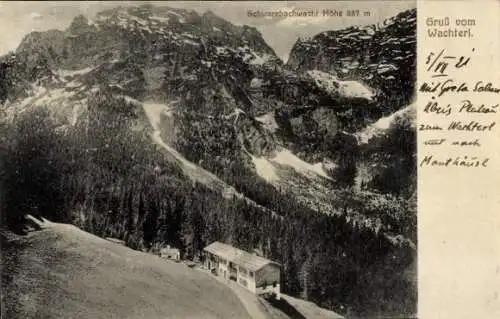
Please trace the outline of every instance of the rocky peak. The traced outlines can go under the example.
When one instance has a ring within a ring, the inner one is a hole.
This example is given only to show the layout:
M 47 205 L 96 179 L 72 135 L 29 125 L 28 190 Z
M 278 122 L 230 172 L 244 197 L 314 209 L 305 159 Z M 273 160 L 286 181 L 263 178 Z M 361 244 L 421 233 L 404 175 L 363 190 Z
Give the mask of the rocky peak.
M 226 20 L 221 18 L 214 13 L 210 10 L 209 10 L 202 14 L 201 18 L 203 22 L 204 23 L 208 25 L 214 26 L 218 26 L 228 30 L 237 28 L 236 26 Z
M 16 53 L 21 53 L 32 54 L 38 52 L 47 50 L 51 48 L 57 53 L 61 51 L 63 44 L 65 36 L 65 32 L 58 30 L 50 30 L 42 32 L 35 31 L 25 36 L 16 50 Z
M 78 16 L 74 18 L 71 24 L 68 29 L 68 33 L 75 35 L 83 33 L 89 31 L 89 21 L 86 17 L 82 15 L 78 15 Z

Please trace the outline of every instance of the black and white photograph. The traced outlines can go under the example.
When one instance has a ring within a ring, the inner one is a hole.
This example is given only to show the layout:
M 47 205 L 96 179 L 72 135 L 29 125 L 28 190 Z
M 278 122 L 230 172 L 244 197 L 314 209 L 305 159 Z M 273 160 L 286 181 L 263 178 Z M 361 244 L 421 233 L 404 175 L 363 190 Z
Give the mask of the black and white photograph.
M 319 318 L 417 318 L 417 182 L 416 91 L 417 5 L 415 1 L 288 1 L 263 2 L 185 1 L 68 1 L 0 2 L 0 157 L 1 319 L 103 318 L 135 319 L 178 318 L 292 319 Z

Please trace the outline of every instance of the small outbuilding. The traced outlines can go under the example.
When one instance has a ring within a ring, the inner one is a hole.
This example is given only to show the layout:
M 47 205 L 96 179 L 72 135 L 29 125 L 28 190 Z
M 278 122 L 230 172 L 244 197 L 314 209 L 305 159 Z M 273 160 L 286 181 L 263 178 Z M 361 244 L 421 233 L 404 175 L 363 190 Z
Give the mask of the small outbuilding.
M 178 261 L 180 260 L 180 253 L 179 249 L 175 248 L 171 248 L 171 247 L 167 245 L 165 248 L 160 249 L 160 256 L 161 258 L 173 260 Z

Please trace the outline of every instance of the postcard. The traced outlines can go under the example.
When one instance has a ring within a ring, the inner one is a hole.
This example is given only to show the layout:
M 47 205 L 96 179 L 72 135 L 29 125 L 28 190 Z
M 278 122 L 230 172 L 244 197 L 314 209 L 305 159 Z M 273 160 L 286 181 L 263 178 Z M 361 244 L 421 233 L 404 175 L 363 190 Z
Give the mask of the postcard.
M 319 318 L 404 318 L 439 319 L 500 318 L 500 130 L 500 1 L 379 0 L 375 1 L 0 1 L 0 158 L 1 318 L 148 318 L 248 318 L 252 319 Z

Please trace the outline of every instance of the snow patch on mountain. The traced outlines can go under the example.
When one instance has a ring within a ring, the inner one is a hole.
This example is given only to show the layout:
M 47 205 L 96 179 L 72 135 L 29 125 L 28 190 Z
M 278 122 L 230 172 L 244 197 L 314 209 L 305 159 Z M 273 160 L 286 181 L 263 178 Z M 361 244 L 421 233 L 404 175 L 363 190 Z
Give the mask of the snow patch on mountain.
M 270 162 L 270 161 L 263 157 L 259 157 L 251 156 L 252 160 L 253 163 L 256 169 L 257 174 L 264 179 L 269 182 L 273 182 L 278 181 L 280 180 L 276 172 L 276 168 Z
M 326 175 L 325 171 L 323 167 L 324 167 L 322 162 L 319 162 L 315 164 L 311 164 L 311 167 L 313 171 L 317 173 L 317 174 L 327 178 L 328 179 L 330 179 L 330 177 Z
M 277 182 L 282 180 L 277 173 L 279 169 L 276 164 L 285 166 L 291 168 L 301 175 L 311 179 L 321 177 L 327 179 L 331 179 L 324 170 L 322 163 L 311 164 L 304 161 L 295 155 L 288 149 L 283 149 L 270 159 L 263 157 L 257 157 L 250 155 L 258 175 L 269 182 Z
M 268 54 L 264 54 L 260 55 L 254 52 L 253 55 L 254 58 L 249 61 L 250 64 L 255 65 L 263 65 L 267 62 L 272 58 L 272 56 Z
M 69 99 L 73 97 L 75 93 L 67 90 L 65 87 L 53 89 L 49 89 L 42 86 L 36 85 L 32 85 L 30 92 L 30 96 L 17 102 L 13 104 L 11 108 L 13 111 L 17 110 L 21 110 L 27 107 L 34 106 L 66 106 L 65 103 L 69 103 Z
M 320 176 L 325 178 L 330 180 L 330 178 L 325 172 L 322 167 L 322 163 L 314 164 L 314 165 L 304 161 L 295 155 L 288 149 L 284 149 L 279 152 L 276 155 L 272 160 L 272 161 L 283 165 L 287 165 L 292 167 L 298 172 L 310 177 L 312 176 L 315 177 Z
M 363 130 L 359 132 L 354 134 L 356 138 L 360 144 L 364 144 L 368 143 L 370 139 L 376 136 L 383 134 L 387 130 L 397 117 L 409 112 L 415 111 L 415 104 L 410 105 L 405 107 L 385 117 L 381 118 L 374 123 L 368 126 Z
M 62 78 L 75 76 L 79 75 L 83 75 L 88 73 L 95 69 L 91 67 L 88 67 L 83 69 L 77 70 L 69 70 L 59 69 L 57 72 L 58 75 Z
M 201 45 L 201 44 L 192 40 L 188 39 L 183 39 L 183 42 L 190 45 L 195 46 L 197 46 Z
M 58 89 L 50 90 L 46 90 L 45 94 L 35 101 L 34 100 L 34 105 L 39 106 L 47 105 L 49 104 L 54 105 L 54 102 L 60 102 L 65 101 L 70 98 L 73 94 L 73 93 L 65 90 L 65 88 L 56 88 Z
M 381 74 L 393 71 L 397 71 L 398 69 L 395 65 L 391 64 L 380 64 L 377 69 L 377 73 Z
M 263 124 L 264 128 L 273 133 L 277 132 L 276 131 L 279 127 L 276 121 L 273 113 L 271 112 L 272 113 L 267 113 L 261 116 L 257 117 L 254 119 Z
M 143 108 L 150 123 L 155 131 L 160 131 L 161 118 L 161 114 L 170 115 L 170 108 L 168 105 L 151 102 L 144 102 L 143 104 Z
M 318 86 L 326 91 L 332 95 L 339 95 L 343 97 L 350 98 L 363 98 L 368 100 L 372 100 L 375 96 L 375 92 L 371 89 L 365 85 L 357 81 L 341 81 L 335 76 L 329 73 L 318 70 L 311 70 L 306 72 L 315 82 Z
M 150 16 L 151 21 L 152 20 L 155 20 L 161 22 L 166 23 L 170 20 L 169 19 L 168 17 L 154 16 Z
M 171 15 L 179 17 L 178 18 L 180 23 L 185 23 L 186 21 L 183 15 L 180 14 L 174 11 L 170 10 L 167 12 Z
M 79 118 L 83 113 L 85 109 L 84 103 L 80 103 L 74 106 L 71 121 L 71 125 L 74 126 L 76 125 Z

